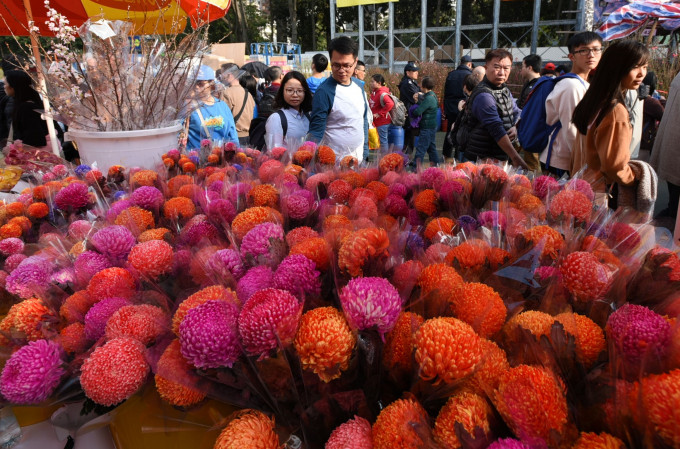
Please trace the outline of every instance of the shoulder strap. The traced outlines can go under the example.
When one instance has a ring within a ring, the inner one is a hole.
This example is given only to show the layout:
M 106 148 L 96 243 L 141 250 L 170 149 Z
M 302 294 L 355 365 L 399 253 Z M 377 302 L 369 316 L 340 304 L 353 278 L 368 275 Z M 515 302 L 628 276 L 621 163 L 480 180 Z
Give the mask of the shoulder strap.
M 287 129 L 288 125 L 287 118 L 283 110 L 279 109 L 280 110 L 276 111 L 280 118 L 283 134 L 284 138 L 287 134 Z
M 212 139 L 211 133 L 210 132 L 205 124 L 205 119 L 204 119 L 200 109 L 200 104 L 196 109 L 197 112 L 203 129 L 206 134 L 206 138 Z
M 234 123 L 238 122 L 244 110 L 247 103 L 249 92 L 244 88 L 243 87 L 244 93 L 244 98 L 242 106 L 239 112 L 234 118 Z
M 385 107 L 384 100 L 384 96 L 389 94 L 385 93 L 387 92 L 382 92 L 380 96 L 379 100 L 381 104 L 381 107 Z

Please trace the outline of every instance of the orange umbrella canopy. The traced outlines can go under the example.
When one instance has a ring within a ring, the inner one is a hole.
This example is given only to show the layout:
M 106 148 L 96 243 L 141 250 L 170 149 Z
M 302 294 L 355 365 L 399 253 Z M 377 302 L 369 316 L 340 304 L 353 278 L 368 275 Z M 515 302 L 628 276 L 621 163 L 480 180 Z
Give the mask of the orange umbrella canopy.
M 231 0 L 64 0 L 50 0 L 49 5 L 67 18 L 72 26 L 79 26 L 91 17 L 103 18 L 109 20 L 123 20 L 132 22 L 135 26 L 134 34 L 155 34 L 178 33 L 184 29 L 188 17 L 194 26 L 222 18 L 228 10 Z M 33 14 L 34 24 L 38 27 L 40 35 L 47 36 L 53 35 L 46 24 L 48 20 L 44 0 L 4 0 L 0 6 L 0 35 L 28 35 L 27 18 L 25 3 L 29 3 Z

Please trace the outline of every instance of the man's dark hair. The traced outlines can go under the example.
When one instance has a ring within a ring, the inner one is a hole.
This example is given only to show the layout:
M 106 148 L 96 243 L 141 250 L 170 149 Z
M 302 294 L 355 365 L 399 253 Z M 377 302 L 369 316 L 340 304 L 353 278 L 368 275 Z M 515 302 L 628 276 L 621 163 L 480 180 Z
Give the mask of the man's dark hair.
M 654 71 L 649 71 L 645 77 L 642 82 L 643 85 L 645 85 L 649 86 L 649 93 L 650 95 L 654 93 L 656 89 L 658 82 L 658 78 Z
M 317 73 L 319 73 L 323 72 L 327 69 L 328 65 L 328 59 L 324 54 L 318 53 L 313 56 L 312 61 L 312 66 Z
M 470 93 L 476 87 L 479 82 L 479 81 L 476 76 L 472 74 L 467 74 L 463 81 L 463 85 Z
M 266 69 L 266 70 L 264 74 L 264 78 L 266 83 L 271 83 L 281 78 L 282 71 L 281 67 L 277 66 L 271 66 Z
M 16 70 L 20 68 L 19 63 L 16 58 L 10 55 L 10 56 L 3 57 L 3 59 L 0 65 L 3 71 L 3 73 L 6 73 L 12 70 Z
M 429 76 L 425 76 L 422 80 L 421 85 L 422 87 L 427 89 L 429 90 L 433 90 L 435 86 L 435 83 L 433 78 Z
M 602 37 L 598 34 L 594 32 L 590 31 L 587 31 L 575 34 L 567 40 L 567 45 L 569 53 L 572 54 L 575 49 L 580 46 L 589 44 L 597 41 L 601 44 L 603 44 Z
M 487 63 L 495 59 L 501 59 L 509 58 L 512 63 L 513 59 L 512 54 L 508 50 L 501 48 L 497 49 L 494 49 L 488 52 L 485 57 L 485 62 Z
M 236 69 L 239 69 L 238 65 L 234 63 L 225 63 L 220 66 L 222 72 L 226 72 L 233 68 L 231 67 L 236 67 Z
M 529 67 L 531 68 L 533 72 L 538 73 L 540 72 L 542 64 L 542 59 L 539 55 L 533 54 L 529 54 L 531 55 L 526 56 L 523 60 L 525 67 Z
M 357 60 L 356 68 L 357 67 L 366 67 L 365 63 L 361 60 Z
M 354 40 L 347 36 L 339 36 L 330 41 L 328 48 L 329 57 L 332 59 L 333 51 L 335 51 L 343 55 L 351 55 L 356 58 L 358 57 L 358 43 Z

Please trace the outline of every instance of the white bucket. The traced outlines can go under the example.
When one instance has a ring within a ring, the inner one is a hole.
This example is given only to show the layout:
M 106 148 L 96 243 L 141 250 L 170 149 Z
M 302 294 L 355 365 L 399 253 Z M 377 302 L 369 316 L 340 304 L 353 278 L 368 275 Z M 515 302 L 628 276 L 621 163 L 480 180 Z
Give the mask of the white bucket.
M 182 127 L 181 123 L 169 127 L 130 131 L 113 131 L 107 132 L 89 131 L 70 129 L 66 136 L 76 142 L 80 155 L 81 163 L 91 165 L 96 163 L 97 167 L 102 173 L 106 174 L 112 165 L 121 165 L 127 168 L 140 167 L 152 169 L 162 163 L 161 155 L 176 147 L 178 143 L 178 134 Z

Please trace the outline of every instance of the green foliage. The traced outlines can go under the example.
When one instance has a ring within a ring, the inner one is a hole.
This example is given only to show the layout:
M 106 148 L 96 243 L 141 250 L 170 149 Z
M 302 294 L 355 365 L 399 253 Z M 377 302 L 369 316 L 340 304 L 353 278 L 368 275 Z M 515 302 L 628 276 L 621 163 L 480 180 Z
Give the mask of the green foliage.
M 235 8 L 232 7 L 224 17 L 224 18 L 213 22 L 209 25 L 208 40 L 209 44 L 218 43 L 229 43 L 242 42 L 239 31 L 239 26 Z M 247 19 L 248 46 L 252 42 L 262 42 L 270 39 L 270 35 L 265 36 L 264 32 L 269 18 L 255 5 L 244 3 L 245 15 Z

